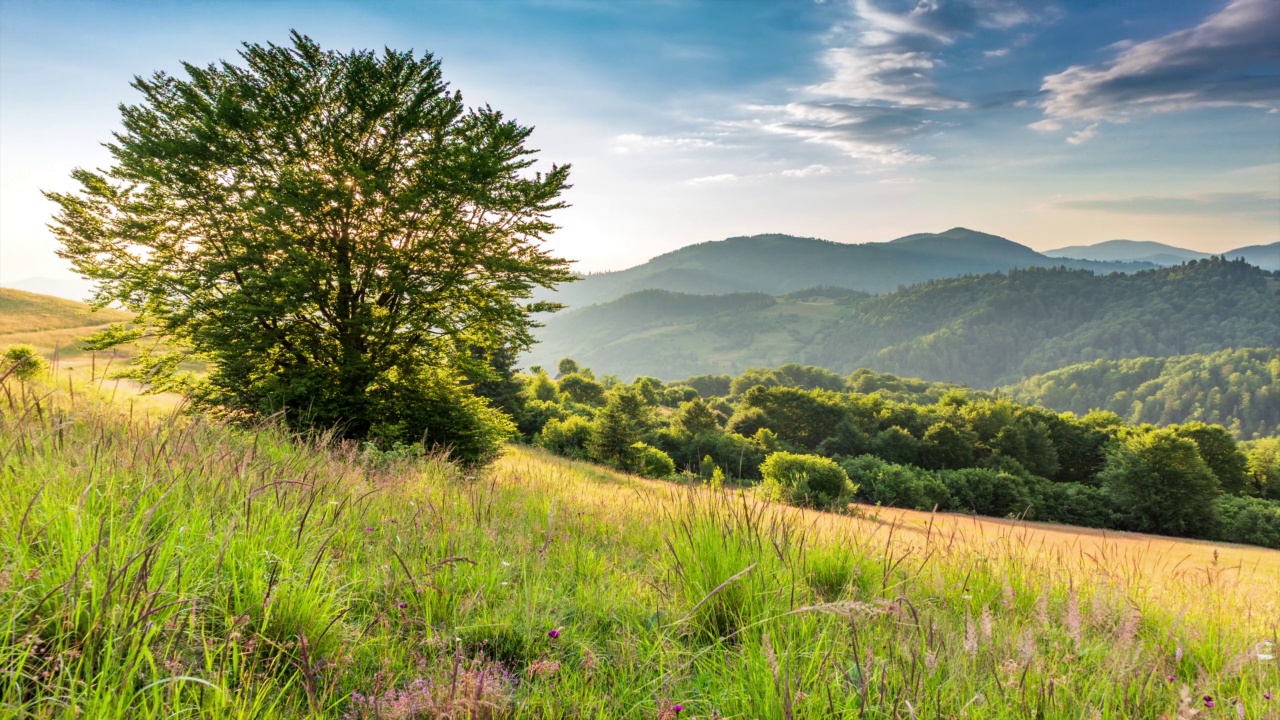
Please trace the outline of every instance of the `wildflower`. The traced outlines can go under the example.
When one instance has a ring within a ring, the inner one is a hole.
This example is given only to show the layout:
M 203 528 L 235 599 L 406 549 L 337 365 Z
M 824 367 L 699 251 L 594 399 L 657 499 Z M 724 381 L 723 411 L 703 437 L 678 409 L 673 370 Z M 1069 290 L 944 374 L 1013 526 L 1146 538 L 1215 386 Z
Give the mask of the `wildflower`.
M 677 713 L 677 714 L 683 711 L 684 709 L 682 705 L 681 704 L 677 704 L 672 707 L 673 712 Z
M 373 532 L 374 528 L 371 526 L 366 526 L 365 528 L 365 532 Z
M 1245 712 L 1243 704 L 1236 704 L 1237 711 L 1237 715 L 1240 720 L 1244 720 L 1245 716 Z
M 1272 700 L 1272 694 L 1269 692 L 1264 692 L 1263 695 L 1264 699 L 1268 701 Z
M 400 601 L 397 606 L 401 609 L 405 609 L 408 607 L 408 603 L 404 601 Z
M 1203 705 L 1207 708 L 1211 708 L 1215 707 L 1215 704 L 1213 700 L 1205 700 Z
M 562 632 L 558 629 L 553 629 L 548 632 L 548 637 L 552 640 L 558 639 Z
M 1166 677 L 1167 681 L 1172 682 L 1176 679 L 1174 675 L 1169 675 Z

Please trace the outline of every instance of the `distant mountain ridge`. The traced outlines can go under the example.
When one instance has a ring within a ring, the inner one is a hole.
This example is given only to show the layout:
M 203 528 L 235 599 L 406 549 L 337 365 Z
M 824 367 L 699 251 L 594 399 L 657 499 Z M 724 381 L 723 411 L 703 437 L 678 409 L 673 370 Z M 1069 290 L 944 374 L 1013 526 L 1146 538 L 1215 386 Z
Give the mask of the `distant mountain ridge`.
M 1091 260 L 1105 262 L 1139 262 L 1162 266 L 1170 266 L 1193 260 L 1205 259 L 1214 254 L 1220 254 L 1230 259 L 1240 258 L 1265 270 L 1280 270 L 1280 242 L 1264 245 L 1257 245 L 1239 248 L 1222 253 L 1206 253 L 1156 242 L 1116 239 L 1089 245 L 1076 245 L 1044 251 L 1044 255 L 1054 258 Z
M 610 301 L 638 291 L 659 290 L 700 295 L 759 292 L 775 296 L 819 286 L 837 287 L 879 294 L 934 279 L 1031 267 L 1066 267 L 1100 272 L 1131 271 L 1156 267 L 1149 264 L 1051 258 L 1028 247 L 999 236 L 957 227 L 941 233 L 919 233 L 880 243 L 850 244 L 778 234 L 737 237 L 691 245 L 656 257 L 638 266 L 620 271 L 590 275 L 539 297 L 577 308 Z

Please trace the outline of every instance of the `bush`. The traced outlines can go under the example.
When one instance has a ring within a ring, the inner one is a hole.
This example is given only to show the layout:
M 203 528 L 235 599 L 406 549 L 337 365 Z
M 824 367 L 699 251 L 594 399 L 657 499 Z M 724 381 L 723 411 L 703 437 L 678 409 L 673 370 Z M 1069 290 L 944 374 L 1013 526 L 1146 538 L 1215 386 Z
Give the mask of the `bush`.
M 447 450 L 452 458 L 465 465 L 483 464 L 495 458 L 504 443 L 516 433 L 515 425 L 504 413 L 490 406 L 486 400 L 471 393 L 451 371 L 433 371 L 421 372 L 413 381 L 390 382 L 374 386 L 367 392 L 372 406 L 377 408 L 379 420 L 371 426 L 368 438 L 380 447 L 391 447 L 398 443 L 406 444 L 419 442 L 428 448 Z
M 580 416 L 573 415 L 563 420 L 553 418 L 546 423 L 538 439 L 538 444 L 549 451 L 556 454 L 577 459 L 585 459 L 587 454 L 585 449 L 591 437 L 592 427 L 590 421 Z
M 676 470 L 674 462 L 666 453 L 659 449 L 642 442 L 638 442 L 631 445 L 632 455 L 632 470 L 638 474 L 645 477 L 661 479 L 673 476 Z
M 5 351 L 3 357 L 4 361 L 0 365 L 0 376 L 7 374 L 26 380 L 33 379 L 46 370 L 49 365 L 33 346 L 26 344 L 17 344 L 8 347 Z
M 952 502 L 947 486 L 934 474 L 919 468 L 886 462 L 872 455 L 864 455 L 846 460 L 841 463 L 851 479 L 859 488 L 859 497 L 867 502 L 887 506 L 928 511 L 935 509 L 947 510 Z
M 1017 476 L 984 468 L 969 468 L 959 470 L 943 471 L 938 474 L 951 496 L 953 509 L 972 512 L 977 514 L 1000 517 L 1021 514 L 1031 505 L 1031 495 L 1025 482 Z
M 1033 507 L 1035 520 L 1086 527 L 1103 528 L 1115 527 L 1116 521 L 1111 506 L 1111 499 L 1103 489 L 1077 482 L 1041 482 L 1035 484 Z
M 767 494 L 776 499 L 780 499 L 795 504 L 822 507 L 832 504 L 847 492 L 856 492 L 857 487 L 851 487 L 850 480 L 844 469 L 831 459 L 818 456 L 784 452 L 771 453 L 760 467 Z
M 1214 534 L 1215 539 L 1229 542 L 1251 544 L 1280 550 L 1280 503 L 1257 498 L 1247 498 L 1231 496 L 1221 496 L 1216 501 L 1218 520 L 1218 527 Z

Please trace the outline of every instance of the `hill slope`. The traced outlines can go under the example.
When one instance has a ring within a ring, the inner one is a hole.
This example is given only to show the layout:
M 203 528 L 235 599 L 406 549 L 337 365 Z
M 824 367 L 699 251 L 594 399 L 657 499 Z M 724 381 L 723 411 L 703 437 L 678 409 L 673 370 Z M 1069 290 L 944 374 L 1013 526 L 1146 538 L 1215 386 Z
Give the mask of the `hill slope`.
M 1202 355 L 1096 361 L 1072 366 L 1029 378 L 1006 389 L 1015 400 L 1083 414 L 1097 408 L 1114 412 L 1130 422 L 1164 425 L 1196 420 L 1225 425 L 1241 438 L 1280 435 L 1280 348 L 1244 350 L 1228 350 Z
M 1280 271 L 1280 241 L 1270 244 L 1249 246 L 1236 249 L 1225 254 L 1228 259 L 1241 258 L 1250 263 L 1271 271 Z
M 693 294 L 722 294 L 738 292 L 757 292 L 779 295 L 821 285 L 878 293 L 933 279 L 1027 267 L 1065 266 L 1102 272 L 1135 270 L 1153 266 L 1051 258 L 1019 244 L 997 236 L 957 227 L 942 233 L 910 235 L 890 242 L 853 245 L 777 234 L 738 237 L 684 247 L 627 270 L 587 276 L 578 282 L 568 284 L 545 296 L 574 308 L 613 300 L 635 292 L 654 289 Z
M 650 291 L 605 304 L 551 316 L 527 362 L 549 365 L 569 355 L 598 371 L 626 376 L 645 374 L 670 379 L 704 373 L 738 373 L 750 366 L 774 366 L 790 362 L 818 365 L 844 374 L 863 367 L 896 374 L 990 388 L 1077 363 L 1106 359 L 1183 355 L 1246 347 L 1280 347 L 1280 282 L 1275 275 L 1238 261 L 1205 260 L 1174 267 L 1126 274 L 1097 275 L 1081 270 L 1033 269 L 933 281 L 876 297 L 852 294 L 842 298 L 800 294 L 784 297 L 740 296 L 733 306 L 726 299 Z
M 0 664 L 11 669 L 0 684 L 0 700 L 19 717 L 158 718 L 190 717 L 317 718 L 797 718 L 905 717 L 904 703 L 943 717 L 1174 717 L 1183 696 L 1238 697 L 1248 717 L 1266 717 L 1275 669 L 1251 659 L 1274 630 L 1280 553 L 1255 548 L 866 507 L 858 518 L 762 504 L 754 495 L 650 482 L 517 447 L 474 481 L 439 459 L 382 458 L 304 442 L 267 426 L 248 431 L 177 416 L 164 420 L 91 404 L 79 393 L 79 406 L 54 396 L 41 412 L 0 403 L 0 434 L 24 438 L 20 461 L 0 464 L 0 531 L 7 552 L 0 607 L 6 619 Z

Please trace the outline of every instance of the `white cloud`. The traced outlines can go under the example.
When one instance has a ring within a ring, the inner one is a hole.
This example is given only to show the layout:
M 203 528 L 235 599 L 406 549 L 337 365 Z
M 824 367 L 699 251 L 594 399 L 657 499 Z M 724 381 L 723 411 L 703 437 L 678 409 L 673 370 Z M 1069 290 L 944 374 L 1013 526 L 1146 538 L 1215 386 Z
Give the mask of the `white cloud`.
M 695 186 L 702 185 L 711 185 L 735 182 L 743 177 L 733 173 L 723 173 L 714 175 L 693 178 L 686 181 L 686 184 Z
M 1048 95 L 1042 106 L 1047 120 L 1034 126 L 1040 129 L 1060 129 L 1063 121 L 1120 122 L 1138 114 L 1220 106 L 1242 106 L 1275 109 L 1280 103 L 1280 3 L 1275 0 L 1232 0 L 1225 8 L 1193 27 L 1140 43 L 1124 43 L 1113 46 L 1118 53 L 1112 61 L 1094 65 L 1074 66 L 1043 79 L 1042 91 Z
M 691 136 L 646 135 L 631 133 L 617 136 L 615 139 L 614 152 L 621 154 L 670 149 L 699 149 L 719 147 L 725 147 L 718 138 Z
M 826 174 L 831 172 L 831 168 L 821 164 L 811 164 L 801 168 L 796 168 L 784 170 L 779 174 L 785 177 L 807 177 Z
M 1068 143 L 1075 145 L 1083 144 L 1097 135 L 1098 123 L 1094 123 L 1072 134 L 1067 140 Z

